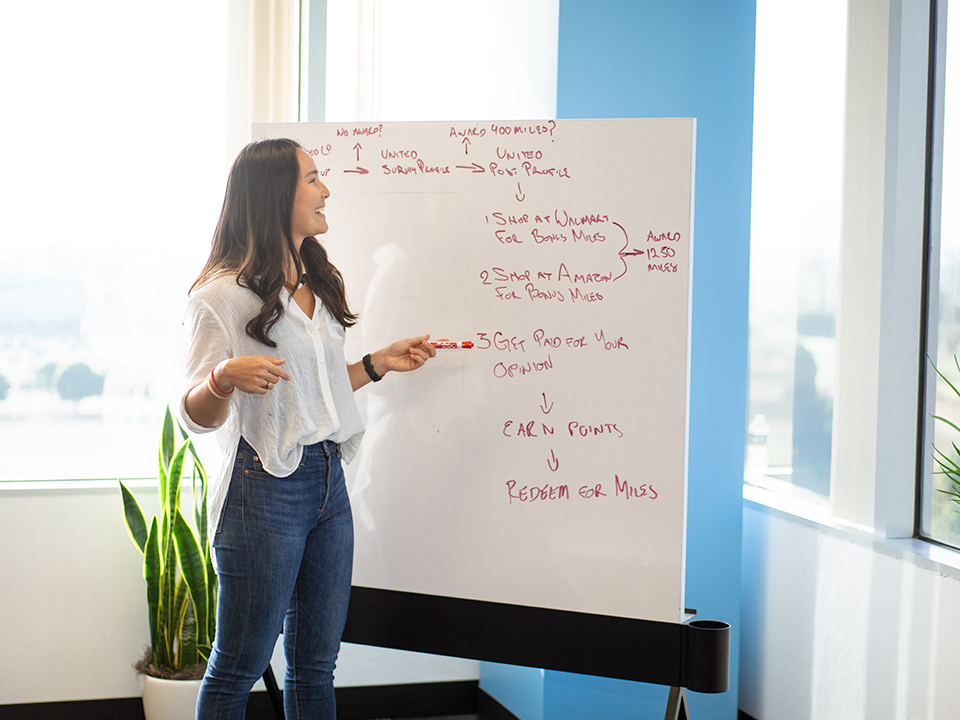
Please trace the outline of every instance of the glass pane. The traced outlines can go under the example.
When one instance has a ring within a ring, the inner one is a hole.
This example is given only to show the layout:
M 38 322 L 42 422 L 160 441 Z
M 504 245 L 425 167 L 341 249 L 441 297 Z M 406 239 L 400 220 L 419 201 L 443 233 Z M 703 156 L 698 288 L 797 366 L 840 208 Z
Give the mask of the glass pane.
M 960 389 L 960 374 L 954 360 L 960 351 L 960 213 L 954 201 L 960 191 L 960 109 L 957 102 L 960 91 L 960 59 L 957 55 L 960 29 L 948 21 L 946 35 L 946 59 L 944 100 L 943 163 L 940 232 L 940 262 L 937 345 L 930 353 L 938 368 Z M 960 504 L 951 501 L 950 496 L 938 491 L 952 488 L 949 478 L 936 472 L 933 476 L 933 492 L 925 492 L 925 514 L 930 525 L 924 529 L 934 539 L 960 547 Z M 934 375 L 937 384 L 934 414 L 960 425 L 960 399 L 948 384 Z M 939 420 L 935 425 L 933 444 L 955 462 L 960 462 L 952 443 L 960 444 L 960 434 Z
M 0 125 L 6 142 L 0 192 L 3 241 L 0 245 L 0 437 L 8 451 L 0 470 L 0 480 L 156 477 L 159 430 L 165 404 L 176 397 L 182 377 L 182 317 L 188 289 L 207 253 L 222 196 L 225 176 L 226 74 L 226 2 L 59 1 L 6 4 L 0 30 L 0 63 L 7 69 L 3 81 L 4 112 Z
M 822 500 L 829 497 L 840 213 L 846 36 L 846 3 L 824 0 L 798 4 L 763 0 L 758 1 L 751 231 L 749 385 L 746 481 Z M 817 52 L 810 52 L 811 37 L 817 38 Z

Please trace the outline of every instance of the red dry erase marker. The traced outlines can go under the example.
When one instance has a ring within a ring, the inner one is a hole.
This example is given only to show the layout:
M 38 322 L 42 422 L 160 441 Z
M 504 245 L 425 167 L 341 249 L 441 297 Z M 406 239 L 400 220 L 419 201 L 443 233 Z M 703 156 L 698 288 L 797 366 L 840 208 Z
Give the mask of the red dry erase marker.
M 462 342 L 448 341 L 431 341 L 430 343 L 434 348 L 441 349 L 460 349 L 458 348 L 469 349 L 474 347 L 474 343 L 469 341 Z

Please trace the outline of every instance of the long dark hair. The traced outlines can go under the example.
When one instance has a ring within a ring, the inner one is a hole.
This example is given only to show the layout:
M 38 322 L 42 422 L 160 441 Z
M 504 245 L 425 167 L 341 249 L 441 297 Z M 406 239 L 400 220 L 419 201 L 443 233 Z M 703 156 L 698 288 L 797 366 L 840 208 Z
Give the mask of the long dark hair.
M 298 254 L 292 236 L 292 213 L 297 186 L 300 180 L 300 167 L 297 152 L 302 146 L 290 139 L 269 139 L 250 143 L 239 154 L 230 171 L 223 205 L 207 263 L 191 288 L 190 293 L 223 274 L 236 275 L 237 284 L 250 289 L 263 301 L 263 308 L 247 323 L 246 332 L 250 337 L 272 348 L 277 346 L 268 334 L 284 312 L 280 298 L 287 255 L 293 256 L 298 275 L 305 273 L 310 287 L 337 321 L 345 328 L 354 325 L 358 318 L 348 307 L 343 279 L 336 267 L 331 263 L 325 250 L 315 237 L 305 237 Z

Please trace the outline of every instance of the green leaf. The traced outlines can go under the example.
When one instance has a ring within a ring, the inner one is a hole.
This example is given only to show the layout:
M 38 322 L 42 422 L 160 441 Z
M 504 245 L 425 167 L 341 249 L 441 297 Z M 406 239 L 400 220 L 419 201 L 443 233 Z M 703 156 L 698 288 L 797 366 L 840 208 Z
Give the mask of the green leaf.
M 179 608 L 176 604 L 176 586 L 178 578 L 176 556 L 174 542 L 170 543 L 163 555 L 164 571 L 161 581 L 161 641 L 165 648 L 165 653 L 168 658 L 167 664 L 171 666 L 174 662 L 174 644 L 177 633 Z
M 150 630 L 151 634 L 152 662 L 156 667 L 162 662 L 158 654 L 162 651 L 161 632 L 161 618 L 162 614 L 160 585 L 163 572 L 159 544 L 159 531 L 157 519 L 155 516 L 152 521 L 145 546 L 144 557 L 144 577 L 146 581 L 146 589 Z
M 166 507 L 167 503 L 168 487 L 168 469 L 169 463 L 164 463 L 162 444 L 158 456 L 158 489 L 159 493 L 161 510 Z
M 161 437 L 160 454 L 161 462 L 164 467 L 169 467 L 170 461 L 174 454 L 177 443 L 174 430 L 174 423 L 172 414 L 168 403 L 166 409 L 162 429 Z
M 176 519 L 174 532 L 178 558 L 181 568 L 182 574 L 190 593 L 196 618 L 196 628 L 198 636 L 198 642 L 205 644 L 209 642 L 207 635 L 208 594 L 207 589 L 207 570 L 202 551 L 197 539 L 182 513 L 178 511 Z
M 179 431 L 181 438 L 181 440 L 185 440 L 189 439 L 189 435 L 180 422 L 178 417 L 173 418 Z
M 142 554 L 147 540 L 148 532 L 144 514 L 137 500 L 127 488 L 122 481 L 119 481 L 123 503 L 125 524 L 132 540 Z
M 950 380 L 942 373 L 933 361 L 928 354 L 927 357 L 933 368 L 940 377 L 953 391 L 956 395 L 960 396 L 960 393 Z M 959 371 L 960 369 L 960 362 L 955 354 L 954 359 Z
M 215 636 L 217 611 L 217 602 L 219 586 L 218 578 L 212 562 L 212 556 L 208 545 L 205 549 L 205 563 L 207 570 L 208 586 L 207 590 L 208 594 L 208 599 L 207 606 L 208 610 L 207 625 L 207 634 L 208 640 L 211 645 Z
M 177 451 L 173 457 L 169 467 L 166 502 L 162 509 L 168 523 L 166 531 L 171 539 L 176 516 L 180 509 L 180 498 L 181 476 L 185 455 L 192 442 L 188 440 Z
M 185 430 L 178 424 L 179 429 L 184 441 L 189 441 L 189 450 L 193 461 L 192 478 L 192 484 L 194 508 L 194 521 L 199 537 L 202 546 L 207 544 L 207 509 L 206 505 L 208 484 L 208 476 L 204 466 L 198 455 L 195 445 L 189 438 Z M 198 497 L 197 488 L 197 482 L 198 478 L 200 483 L 200 491 Z
M 171 627 L 171 667 L 175 669 L 182 669 L 197 662 L 196 657 L 196 622 L 188 589 L 182 577 L 177 579 L 174 604 L 175 604 L 174 623 Z
M 178 644 L 177 668 L 183 669 L 199 662 L 197 629 L 197 622 L 192 601 L 188 594 L 184 606 L 184 611 L 182 615 L 181 626 Z
M 191 444 L 190 450 L 195 466 L 199 471 L 204 482 L 206 481 L 207 475 L 204 467 L 194 446 Z M 189 435 L 177 421 L 177 426 L 184 441 L 190 440 Z
M 938 420 L 945 423 L 960 433 L 960 427 L 948 419 L 944 417 L 936 415 L 931 415 L 932 419 Z
M 180 480 L 183 463 L 187 449 L 187 442 L 175 453 L 168 468 L 166 503 L 161 510 L 163 518 L 161 525 L 163 533 L 161 545 L 161 551 L 163 555 L 165 572 L 161 585 L 161 594 L 164 607 L 162 618 L 164 625 L 163 639 L 167 646 L 171 664 L 174 661 L 174 653 L 178 635 L 178 620 L 180 607 L 176 604 L 176 586 L 178 578 L 178 565 L 174 537 L 174 529 L 177 516 L 180 512 L 179 506 L 180 494 Z
M 212 645 L 205 645 L 197 644 L 197 651 L 200 661 L 206 662 L 209 661 L 210 654 L 212 651 Z
M 192 478 L 193 486 L 194 521 L 198 534 L 201 547 L 206 547 L 208 543 L 207 529 L 208 525 L 207 518 L 208 514 L 207 505 L 207 489 L 206 478 L 202 466 L 198 468 L 196 459 L 195 458 Z M 200 480 L 201 490 L 198 497 L 196 488 L 198 476 Z M 191 443 L 191 451 L 193 451 L 193 446 Z
M 939 471 L 943 474 L 947 474 L 960 473 L 960 466 L 959 466 L 939 449 L 934 448 L 934 458 L 941 470 Z

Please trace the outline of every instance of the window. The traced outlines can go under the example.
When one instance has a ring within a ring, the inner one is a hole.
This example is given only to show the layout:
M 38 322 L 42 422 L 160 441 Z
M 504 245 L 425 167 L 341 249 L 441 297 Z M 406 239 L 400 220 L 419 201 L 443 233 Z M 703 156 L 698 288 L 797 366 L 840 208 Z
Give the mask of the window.
M 756 60 L 750 285 L 750 321 L 747 481 L 823 502 L 829 498 L 834 387 L 835 346 L 844 124 L 844 72 L 846 48 L 846 4 L 829 0 L 800 4 L 758 2 Z M 810 37 L 817 37 L 817 52 L 810 52 Z
M 327 0 L 326 32 L 325 118 L 309 117 L 337 122 L 376 121 L 477 120 L 503 118 L 551 118 L 556 115 L 557 42 L 559 22 L 559 0 L 494 0 L 490 2 L 434 0 L 406 0 L 402 3 L 358 3 L 353 0 Z M 314 107 L 312 96 L 307 104 Z
M 0 438 L 14 450 L 0 469 L 0 480 L 155 478 L 158 431 L 165 404 L 179 397 L 185 346 L 181 322 L 188 289 L 207 257 L 230 163 L 249 137 L 251 121 L 281 122 L 295 120 L 298 30 L 330 30 L 323 39 L 311 38 L 304 53 L 314 78 L 301 67 L 301 114 L 311 120 L 367 118 L 375 110 L 395 118 L 447 117 L 453 104 L 458 115 L 474 116 L 480 106 L 500 110 L 480 115 L 551 116 L 555 113 L 557 1 L 537 0 L 519 8 L 507 0 L 461 7 L 435 0 L 419 0 L 399 10 L 389 3 L 367 4 L 349 1 L 253 3 L 247 0 L 147 3 L 100 0 L 85 2 L 10 3 L 0 27 L 0 58 L 3 62 L 5 110 L 0 125 L 7 140 L 0 194 L 4 231 L 0 252 Z M 422 62 L 420 46 L 393 42 L 406 32 L 443 41 L 424 66 L 442 80 L 454 65 L 461 71 L 456 88 L 440 98 L 421 75 L 406 78 L 396 70 Z M 493 59 L 476 48 L 508 31 L 525 42 L 504 42 Z M 197 438 L 209 472 L 217 455 L 212 435 Z M 453 25 L 463 32 L 447 38 L 440 30 Z M 337 59 L 326 73 L 324 54 Z M 346 59 L 361 56 L 358 68 Z
M 906 2 L 895 9 L 866 0 L 788 7 L 766 0 L 758 4 L 756 104 L 751 263 L 749 415 L 746 480 L 815 501 L 835 522 L 851 523 L 886 539 L 914 536 L 922 341 L 923 245 L 929 63 L 930 5 Z M 809 38 L 817 38 L 816 52 L 811 52 Z
M 227 111 L 227 1 L 134 3 L 112 0 L 83 3 L 55 0 L 51 2 L 7 4 L 0 30 L 0 56 L 4 69 L 4 114 L 0 122 L 6 142 L 0 201 L 4 230 L 0 253 L 0 437 L 8 450 L 0 470 L 0 480 L 155 477 L 157 444 L 165 404 L 178 395 L 182 372 L 182 315 L 188 289 L 206 257 L 224 191 L 232 117 Z
M 931 361 L 960 389 L 960 375 L 955 358 L 960 357 L 960 210 L 952 200 L 960 191 L 960 51 L 960 28 L 955 19 L 939 30 L 933 154 L 943 163 L 941 167 L 934 166 L 931 181 L 931 213 L 931 243 L 933 258 L 930 269 L 928 350 Z M 938 541 L 960 547 L 960 507 L 941 491 L 950 489 L 951 484 L 946 476 L 932 471 L 937 469 L 930 456 L 934 445 L 955 462 L 960 462 L 951 444 L 960 445 L 959 435 L 943 422 L 928 422 L 924 456 L 928 470 L 924 481 L 921 533 Z M 927 403 L 931 414 L 947 418 L 960 426 L 960 398 L 932 370 L 928 375 Z

